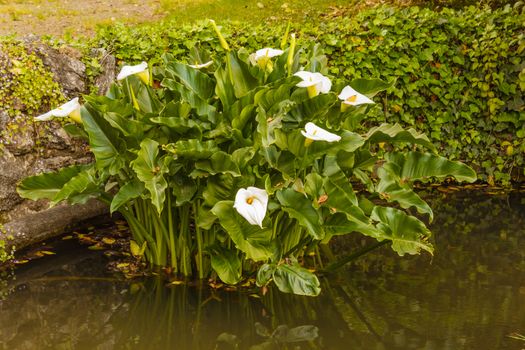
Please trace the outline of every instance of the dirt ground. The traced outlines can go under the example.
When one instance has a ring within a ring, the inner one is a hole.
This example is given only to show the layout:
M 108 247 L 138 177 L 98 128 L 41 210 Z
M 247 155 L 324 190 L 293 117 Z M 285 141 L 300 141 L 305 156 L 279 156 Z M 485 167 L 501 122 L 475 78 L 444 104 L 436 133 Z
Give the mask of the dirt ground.
M 158 19 L 163 16 L 159 0 L 67 0 L 0 0 L 0 35 L 9 35 L 24 36 L 29 34 L 58 36 L 65 35 L 92 34 L 98 24 L 108 24 L 114 21 L 120 21 L 128 23 L 136 23 Z

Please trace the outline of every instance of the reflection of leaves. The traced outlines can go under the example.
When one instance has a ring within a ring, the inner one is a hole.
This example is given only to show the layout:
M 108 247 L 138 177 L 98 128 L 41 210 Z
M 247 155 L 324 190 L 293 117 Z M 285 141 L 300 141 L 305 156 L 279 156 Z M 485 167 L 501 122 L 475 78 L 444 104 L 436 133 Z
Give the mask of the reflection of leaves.
M 319 337 L 319 331 L 318 327 L 311 325 L 306 325 L 290 328 L 286 325 L 278 325 L 272 333 L 265 326 L 258 322 L 255 322 L 255 330 L 259 336 L 267 338 L 267 340 L 260 344 L 250 347 L 250 350 L 273 349 L 275 345 L 303 342 L 310 342 Z
M 217 342 L 220 343 L 225 343 L 232 346 L 234 350 L 235 349 L 239 349 L 240 339 L 236 335 L 224 332 L 224 333 L 219 334 L 217 338 Z

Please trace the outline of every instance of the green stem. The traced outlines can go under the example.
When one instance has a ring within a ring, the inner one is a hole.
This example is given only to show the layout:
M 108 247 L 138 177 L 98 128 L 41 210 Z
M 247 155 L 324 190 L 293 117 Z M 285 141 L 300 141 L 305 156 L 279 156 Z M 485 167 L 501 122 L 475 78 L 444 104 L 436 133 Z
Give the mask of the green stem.
M 178 272 L 177 260 L 177 256 L 175 244 L 175 234 L 173 218 L 172 197 L 171 191 L 169 191 L 167 195 L 167 204 L 168 222 L 169 244 L 171 266 L 174 273 Z
M 191 264 L 188 263 L 190 259 L 187 253 L 191 254 L 191 248 L 192 247 L 188 246 L 190 241 L 188 236 L 189 230 L 189 212 L 190 206 L 186 205 L 181 208 L 180 213 L 180 233 L 179 240 L 181 244 L 180 246 L 181 252 L 181 265 L 182 273 L 186 276 L 191 276 Z
M 118 210 L 124 217 L 130 227 L 132 232 L 134 236 L 138 238 L 137 240 L 142 240 L 142 242 L 137 242 L 141 244 L 144 240 L 147 241 L 149 246 L 146 249 L 146 256 L 148 261 L 155 263 L 158 259 L 158 253 L 156 244 L 152 237 L 149 233 L 139 221 L 135 218 L 133 214 L 130 210 L 126 209 Z M 144 235 L 140 234 L 144 231 Z
M 331 273 L 348 263 L 375 249 L 380 247 L 391 242 L 390 240 L 383 240 L 383 241 L 375 243 L 365 247 L 362 249 L 352 253 L 329 265 L 321 272 L 327 273 Z
M 203 279 L 204 277 L 203 264 L 203 242 L 202 233 L 199 226 L 195 223 L 195 232 L 197 240 L 197 245 L 198 249 L 197 256 L 197 267 L 199 278 L 199 279 Z M 195 218 L 198 216 L 198 202 L 194 202 L 193 207 L 193 214 Z M 196 220 L 193 221 L 196 222 Z

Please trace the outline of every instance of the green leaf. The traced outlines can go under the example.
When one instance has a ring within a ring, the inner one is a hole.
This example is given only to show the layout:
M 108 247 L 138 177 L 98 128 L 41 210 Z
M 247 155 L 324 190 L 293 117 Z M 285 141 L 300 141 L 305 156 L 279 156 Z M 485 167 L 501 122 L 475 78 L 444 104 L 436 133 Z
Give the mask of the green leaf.
M 271 242 L 272 231 L 270 227 L 266 227 L 262 229 L 256 225 L 251 225 L 234 210 L 232 201 L 220 201 L 211 209 L 212 213 L 218 217 L 221 225 L 228 234 L 238 249 L 245 253 L 247 258 L 257 261 L 266 261 L 272 257 L 276 248 L 273 242 Z
M 378 222 L 377 227 L 381 233 L 375 237 L 379 242 L 386 239 L 392 240 L 392 249 L 402 256 L 405 254 L 419 254 L 421 249 L 425 250 L 431 254 L 433 253 L 433 246 L 427 241 L 431 234 L 427 227 L 421 221 L 414 217 L 408 215 L 402 211 L 394 208 L 376 206 L 373 210 L 371 215 L 371 219 Z
M 395 84 L 396 80 L 394 78 L 392 81 L 388 82 L 378 79 L 356 79 L 351 81 L 349 85 L 357 91 L 362 94 L 367 96 L 372 97 L 381 91 L 386 90 L 390 88 Z
M 65 167 L 55 172 L 45 173 L 33 176 L 27 177 L 20 182 L 17 187 L 17 192 L 21 197 L 33 200 L 48 199 L 52 200 L 71 179 L 92 166 L 93 165 L 73 165 L 75 166 Z
M 268 284 L 276 268 L 276 265 L 272 264 L 264 263 L 266 264 L 261 265 L 258 270 L 257 273 L 256 282 L 257 286 L 261 287 Z
M 110 208 L 110 213 L 117 211 L 120 207 L 128 202 L 133 199 L 139 197 L 143 193 L 145 188 L 143 183 L 137 179 L 133 179 L 133 180 L 127 183 L 123 186 L 118 191 L 113 198 Z
M 258 84 L 257 79 L 251 75 L 249 67 L 246 63 L 239 59 L 236 53 L 232 51 L 227 53 L 227 67 L 230 79 L 234 89 L 235 95 L 238 98 L 242 97 L 255 88 Z
M 81 127 L 76 124 L 72 123 L 68 123 L 63 126 L 63 128 L 67 133 L 69 136 L 73 137 L 77 137 L 86 140 L 88 140 L 88 135 Z
M 273 280 L 281 292 L 288 293 L 292 293 L 297 295 L 316 296 L 321 292 L 320 283 L 316 276 L 311 272 L 297 264 L 291 265 L 278 265 L 273 275 Z
M 332 156 L 325 159 L 325 167 L 323 175 L 325 176 L 324 183 L 324 188 L 328 198 L 328 205 L 340 211 L 346 212 L 346 209 L 358 205 L 357 197 L 356 196 L 349 180 L 342 170 L 339 167 L 335 157 Z
M 421 145 L 433 151 L 436 150 L 435 146 L 429 140 L 427 136 L 418 132 L 411 128 L 406 130 L 398 124 L 385 124 L 370 129 L 364 137 L 365 139 L 372 143 L 388 142 L 392 143 L 405 142 L 403 143 L 417 144 Z
M 320 224 L 320 216 L 317 210 L 312 206 L 312 202 L 304 195 L 289 188 L 277 192 L 277 198 L 281 205 L 283 210 L 292 218 L 296 219 L 300 225 L 306 228 L 308 233 L 316 239 L 322 239 L 324 236 L 324 232 L 322 227 Z
M 233 85 L 229 77 L 229 74 L 227 68 L 221 67 L 215 71 L 214 75 L 216 79 L 216 83 L 215 92 L 219 98 L 223 105 L 225 110 L 229 110 L 234 103 L 236 99 Z
M 376 227 L 372 225 L 370 220 L 363 221 L 353 220 L 349 220 L 348 216 L 344 213 L 336 213 L 329 216 L 328 217 L 323 224 L 323 227 L 326 233 L 326 235 L 330 237 L 338 235 L 345 235 L 354 232 L 359 232 L 367 236 L 375 237 L 381 234 Z
M 431 222 L 433 219 L 433 212 L 429 205 L 423 200 L 410 188 L 406 184 L 402 185 L 398 182 L 401 180 L 397 174 L 395 174 L 388 170 L 390 167 L 381 167 L 377 169 L 377 174 L 380 180 L 376 187 L 375 191 L 381 195 L 385 199 L 389 202 L 396 202 L 400 204 L 402 208 L 407 209 L 414 206 L 420 214 L 429 214 Z
M 182 84 L 172 79 L 166 78 L 162 80 L 161 85 L 171 90 L 180 94 L 182 101 L 189 104 L 193 108 L 199 116 L 206 117 L 209 121 L 213 120 L 216 112 L 216 108 L 208 103 L 208 101 L 202 98 L 191 90 Z
M 462 163 L 457 161 L 451 161 L 443 157 L 436 155 L 427 153 L 411 152 L 403 153 L 399 152 L 395 152 L 384 155 L 388 163 L 383 166 L 399 177 L 403 181 L 408 181 L 419 180 L 434 177 L 440 179 L 450 176 L 454 177 L 459 181 L 475 182 L 477 178 L 476 174 L 473 169 Z
M 55 196 L 52 201 L 52 206 L 64 200 L 68 200 L 70 204 L 85 204 L 89 199 L 98 197 L 101 195 L 102 191 L 95 176 L 95 170 L 93 166 L 79 173 L 70 179 Z
M 89 136 L 89 140 L 90 148 L 96 159 L 96 168 L 102 170 L 106 168 L 110 175 L 115 175 L 125 165 L 126 157 L 126 144 L 124 140 L 119 137 L 119 132 L 112 127 L 104 118 L 100 116 L 99 112 L 87 102 L 81 110 L 83 124 L 85 129 Z
M 165 148 L 167 151 L 173 153 L 178 157 L 186 158 L 195 160 L 202 159 L 206 159 L 211 157 L 215 153 L 220 151 L 215 142 L 211 140 L 202 142 L 202 141 L 195 139 L 190 139 L 186 140 L 180 140 L 173 144 L 166 145 Z
M 163 175 L 168 172 L 168 169 L 164 163 L 158 158 L 159 150 L 159 145 L 156 141 L 149 139 L 144 139 L 141 143 L 141 148 L 139 151 L 135 160 L 131 162 L 131 166 L 137 175 L 137 176 L 144 184 L 151 196 L 151 202 L 156 208 L 159 215 L 162 211 L 165 199 L 165 192 L 168 185 L 166 180 Z
M 305 181 L 304 189 L 307 194 L 312 197 L 315 202 L 317 202 L 320 196 L 325 193 L 323 186 L 324 178 L 320 175 L 316 173 L 311 173 L 306 176 Z
M 241 260 L 235 251 L 226 249 L 216 245 L 208 248 L 211 259 L 211 265 L 213 269 L 217 274 L 222 281 L 228 284 L 233 285 L 237 283 L 241 280 L 242 276 L 242 265 Z
M 301 134 L 300 130 L 296 130 L 286 133 L 278 128 L 275 132 L 275 144 L 280 148 L 284 150 L 288 150 L 297 157 L 297 162 L 301 164 L 304 167 L 309 165 L 316 159 L 318 159 L 326 155 L 335 155 L 338 151 L 352 152 L 356 150 L 364 144 L 363 138 L 357 134 L 347 131 L 343 131 L 341 134 L 341 140 L 337 142 L 313 141 L 307 148 L 305 145 L 306 138 Z
M 183 85 L 204 100 L 207 100 L 212 97 L 215 85 L 212 79 L 207 75 L 194 68 L 190 67 L 187 65 L 173 61 L 173 56 L 167 55 L 164 59 L 167 64 L 166 67 L 166 71 L 177 77 Z
M 176 174 L 170 177 L 170 186 L 173 190 L 173 193 L 176 199 L 176 205 L 179 206 L 191 201 L 191 200 L 197 191 L 198 190 L 197 185 L 194 180 L 184 175 L 180 174 Z
M 195 163 L 195 169 L 203 171 L 207 174 L 211 175 L 220 174 L 224 174 L 228 173 L 234 176 L 241 176 L 239 168 L 235 162 L 233 161 L 232 156 L 224 152 L 220 151 L 215 153 L 208 159 L 200 160 Z

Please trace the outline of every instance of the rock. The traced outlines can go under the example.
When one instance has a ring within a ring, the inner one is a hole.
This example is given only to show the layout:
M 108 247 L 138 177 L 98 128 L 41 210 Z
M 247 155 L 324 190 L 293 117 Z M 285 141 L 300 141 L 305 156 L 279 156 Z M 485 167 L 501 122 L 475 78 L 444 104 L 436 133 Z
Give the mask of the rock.
M 53 74 L 56 82 L 60 83 L 66 95 L 70 97 L 75 97 L 88 91 L 86 83 L 86 67 L 83 62 L 69 54 L 69 55 L 40 42 L 38 37 L 34 36 L 31 36 L 24 39 L 25 42 L 29 51 L 35 53 L 42 60 L 44 64 Z
M 0 155 L 0 213 L 9 211 L 10 210 L 23 201 L 18 195 L 16 191 L 16 184 L 24 173 L 24 168 L 19 165 L 17 160 L 8 150 L 4 150 Z
M 97 57 L 100 63 L 101 69 L 100 73 L 95 79 L 94 83 L 97 90 L 100 95 L 105 95 L 116 78 L 117 72 L 116 65 L 116 61 L 115 57 L 107 52 L 107 50 L 101 48 L 99 49 L 93 49 L 91 53 L 92 57 Z
M 89 151 L 89 147 L 84 141 L 69 136 L 58 121 L 42 123 L 32 123 L 33 112 L 30 116 L 22 100 L 16 105 L 10 107 L 17 111 L 16 118 L 0 109 L 0 226 L 11 227 L 13 233 L 21 232 L 28 236 L 20 242 L 33 242 L 51 233 L 61 232 L 75 222 L 102 212 L 99 205 L 92 208 L 61 206 L 61 212 L 54 209 L 48 209 L 48 202 L 44 200 L 34 202 L 20 198 L 16 191 L 17 183 L 23 178 L 45 172 L 54 171 L 60 168 L 76 164 L 85 164 L 93 161 L 93 156 Z M 91 91 L 87 83 L 86 67 L 82 61 L 78 51 L 68 48 L 55 49 L 41 42 L 38 37 L 32 36 L 21 41 L 29 52 L 33 52 L 42 59 L 44 66 L 53 73 L 55 81 L 61 85 L 64 94 L 68 99 Z M 93 50 L 92 55 L 100 60 L 100 73 L 93 81 L 100 93 L 106 93 L 116 76 L 116 59 L 103 49 Z M 11 64 L 10 57 L 0 50 L 0 67 L 9 68 Z M 9 77 L 0 75 L 0 87 L 9 80 L 13 84 L 17 84 L 15 75 Z M 43 224 L 37 228 L 37 221 Z
M 5 234 L 0 233 L 0 239 L 6 240 L 8 247 L 14 246 L 17 250 L 38 242 L 51 238 L 66 232 L 76 226 L 79 222 L 97 217 L 108 213 L 108 208 L 104 203 L 93 200 L 83 205 L 70 206 L 64 205 L 58 206 L 47 210 L 26 216 L 18 220 L 11 221 L 4 226 Z
M 14 155 L 23 155 L 29 153 L 33 151 L 35 146 L 35 136 L 34 131 L 32 127 L 28 127 L 22 122 L 19 128 L 16 132 L 12 132 L 4 141 L 6 148 Z

